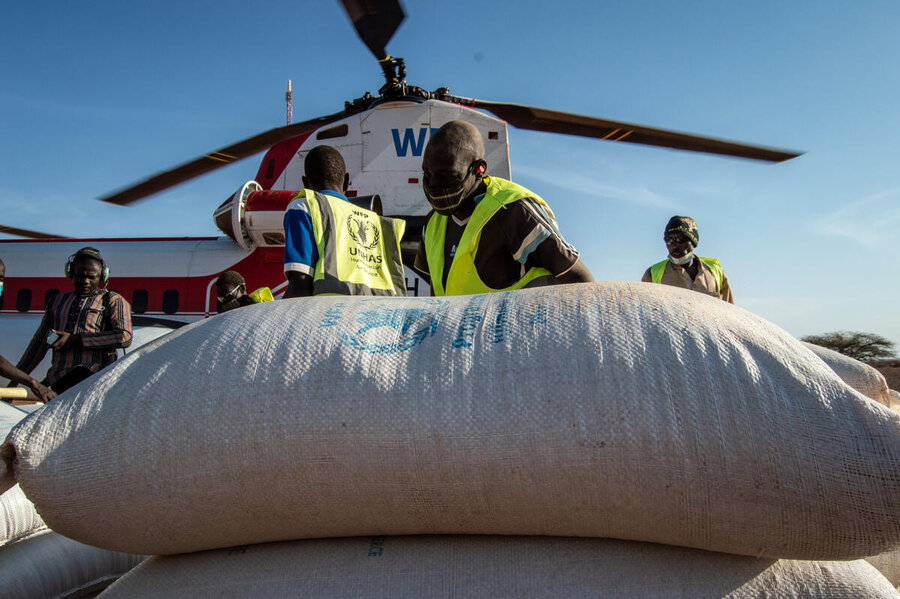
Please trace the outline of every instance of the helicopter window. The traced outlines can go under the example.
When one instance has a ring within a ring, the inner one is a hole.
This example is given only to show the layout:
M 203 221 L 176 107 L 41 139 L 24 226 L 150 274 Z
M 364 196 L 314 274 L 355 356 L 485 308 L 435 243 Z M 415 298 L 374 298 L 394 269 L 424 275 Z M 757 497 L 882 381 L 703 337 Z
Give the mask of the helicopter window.
M 266 179 L 271 179 L 274 177 L 274 173 L 275 161 L 274 159 L 270 159 L 267 166 L 266 177 Z
M 146 312 L 148 305 L 148 291 L 144 289 L 136 289 L 133 293 L 131 303 L 133 312 L 140 314 Z
M 30 309 L 32 297 L 32 291 L 29 289 L 20 289 L 17 294 L 16 305 L 16 309 L 21 312 L 26 312 Z
M 494 131 L 489 131 L 488 134 L 488 139 L 490 140 L 494 140 L 498 139 L 498 132 Z
M 49 306 L 50 302 L 61 292 L 57 289 L 48 289 L 45 293 L 44 300 L 44 304 L 45 310 Z
M 331 139 L 348 135 L 349 129 L 347 124 L 344 124 L 320 131 L 316 135 L 317 140 Z
M 173 289 L 165 291 L 163 295 L 163 311 L 167 314 L 173 314 L 177 312 L 178 308 L 179 298 L 178 291 Z

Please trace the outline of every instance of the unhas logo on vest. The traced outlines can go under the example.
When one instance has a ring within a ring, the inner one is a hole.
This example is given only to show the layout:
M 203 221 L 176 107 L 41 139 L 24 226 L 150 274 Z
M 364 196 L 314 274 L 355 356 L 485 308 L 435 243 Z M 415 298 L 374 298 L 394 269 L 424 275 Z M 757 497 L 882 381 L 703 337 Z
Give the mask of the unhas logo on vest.
M 347 216 L 346 225 L 350 237 L 356 245 L 349 245 L 347 249 L 352 261 L 375 277 L 378 272 L 378 267 L 383 263 L 384 259 L 377 247 L 380 239 L 380 232 L 378 228 L 369 218 L 366 214 L 355 212 Z
M 356 213 L 348 215 L 346 220 L 346 224 L 350 237 L 361 247 L 365 249 L 373 249 L 378 243 L 380 236 L 378 228 L 364 216 Z

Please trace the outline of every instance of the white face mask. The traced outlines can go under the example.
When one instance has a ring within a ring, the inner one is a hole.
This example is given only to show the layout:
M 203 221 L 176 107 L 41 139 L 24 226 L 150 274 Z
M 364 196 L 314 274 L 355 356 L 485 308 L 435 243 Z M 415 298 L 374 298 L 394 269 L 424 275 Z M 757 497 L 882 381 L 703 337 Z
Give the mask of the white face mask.
M 693 251 L 686 253 L 682 258 L 675 258 L 670 255 L 668 258 L 671 263 L 681 266 L 684 266 L 691 263 L 694 257 Z

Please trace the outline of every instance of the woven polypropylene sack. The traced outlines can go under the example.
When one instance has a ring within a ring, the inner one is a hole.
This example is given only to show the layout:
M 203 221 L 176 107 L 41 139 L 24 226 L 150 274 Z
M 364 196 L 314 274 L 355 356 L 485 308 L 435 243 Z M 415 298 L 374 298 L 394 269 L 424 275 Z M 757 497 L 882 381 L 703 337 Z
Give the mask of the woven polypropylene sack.
M 894 551 L 879 555 L 865 558 L 868 562 L 878 569 L 894 586 L 900 589 L 900 551 Z
M 850 388 L 788 333 L 745 310 L 700 294 L 653 284 L 606 283 L 562 286 L 456 298 L 318 298 L 272 302 L 241 308 L 182 329 L 133 353 L 16 426 L 2 452 L 49 527 L 87 544 L 134 553 L 165 554 L 289 539 L 380 534 L 532 534 L 621 538 L 750 555 L 812 559 L 847 559 L 900 548 L 900 417 Z
M 143 560 L 145 556 L 129 555 L 84 545 L 45 529 L 26 539 L 0 547 L 0 595 L 3 599 L 70 598 L 94 596 L 99 592 Z
M 762 559 L 628 541 L 542 537 L 415 536 L 309 540 L 258 545 L 175 556 L 151 557 L 102 593 L 101 599 L 191 598 L 196 599 L 317 597 L 322 598 L 431 598 L 460 597 L 549 598 L 755 598 L 896 598 L 894 587 L 863 560 L 847 562 L 815 562 Z
M 0 492 L 0 546 L 13 542 L 44 528 L 44 524 L 31 502 L 27 499 L 19 486 L 15 485 L 10 488 Z M 0 402 L 0 437 L 4 438 L 15 425 L 27 416 L 27 413 L 10 405 Z
M 19 486 L 15 486 L 0 495 L 0 546 L 13 542 L 46 528 L 41 518 L 37 513 L 33 504 L 27 499 Z
M 5 439 L 12 428 L 28 414 L 24 411 L 2 401 L 0 401 L 0 439 Z M 0 463 L 0 494 L 6 491 L 15 483 L 7 475 L 7 467 L 5 463 Z
M 893 389 L 889 389 L 890 399 L 890 407 L 896 412 L 900 412 L 900 392 Z
M 815 344 L 804 342 L 804 345 L 821 359 L 846 383 L 864 395 L 889 407 L 891 406 L 890 392 L 884 376 L 875 368 L 860 361 L 832 350 Z

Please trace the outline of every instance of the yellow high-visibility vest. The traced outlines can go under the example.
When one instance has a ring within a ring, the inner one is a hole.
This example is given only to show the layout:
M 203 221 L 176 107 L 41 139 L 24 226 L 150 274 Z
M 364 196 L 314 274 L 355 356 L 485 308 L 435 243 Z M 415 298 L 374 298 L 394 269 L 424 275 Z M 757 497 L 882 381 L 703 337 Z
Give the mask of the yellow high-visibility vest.
M 696 256 L 710 269 L 716 282 L 717 291 L 721 291 L 723 279 L 723 270 L 718 260 L 714 258 Z M 664 274 L 665 269 L 670 260 L 666 259 L 651 266 L 650 271 L 652 283 L 660 283 Z
M 530 199 L 542 205 L 552 214 L 550 208 L 540 197 L 523 187 L 509 181 L 495 177 L 484 177 L 488 190 L 475 208 L 464 230 L 448 273 L 446 287 L 443 282 L 444 262 L 444 249 L 448 217 L 434 212 L 428 221 L 425 230 L 424 241 L 432 288 L 435 296 L 474 294 L 517 289 L 550 282 L 553 278 L 549 270 L 541 267 L 530 267 L 515 284 L 503 289 L 495 289 L 486 285 L 478 275 L 474 260 L 483 228 L 493 215 L 513 202 L 524 199 Z
M 249 294 L 251 302 L 255 304 L 264 302 L 275 301 L 271 291 L 270 287 L 262 287 L 258 289 Z
M 299 192 L 295 199 L 305 198 L 308 208 L 319 256 L 313 275 L 313 295 L 351 295 L 406 296 L 406 286 L 399 244 L 405 230 L 405 220 L 382 217 L 372 211 L 361 208 L 339 198 L 305 189 Z

